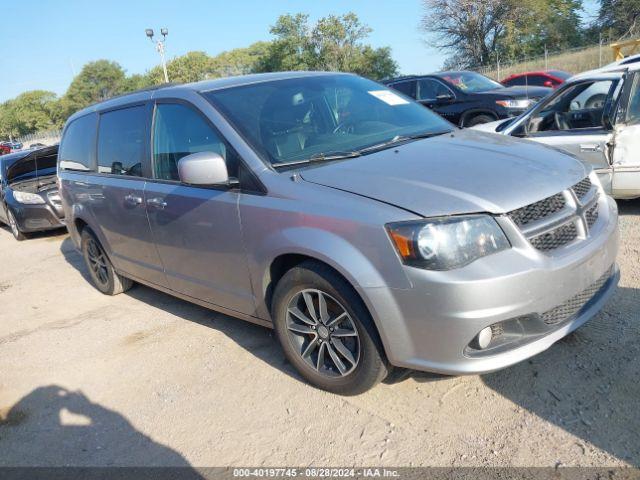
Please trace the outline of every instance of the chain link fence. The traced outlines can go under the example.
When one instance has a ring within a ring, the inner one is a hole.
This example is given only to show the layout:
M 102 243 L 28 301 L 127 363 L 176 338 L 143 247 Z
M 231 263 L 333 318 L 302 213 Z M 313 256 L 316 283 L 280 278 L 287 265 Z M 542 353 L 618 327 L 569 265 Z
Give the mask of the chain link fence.
M 40 143 L 48 146 L 53 145 L 59 142 L 61 137 L 62 131 L 61 129 L 54 129 L 46 131 L 42 131 L 26 135 L 16 138 L 15 140 L 23 144 L 23 148 L 28 148 L 31 144 Z
M 509 60 L 497 58 L 494 62 L 475 69 L 474 70 L 496 80 L 500 81 L 513 74 L 529 71 L 548 70 L 561 70 L 576 74 L 603 66 L 613 61 L 611 48 L 604 41 L 598 44 L 560 51 L 550 52 L 536 57 L 522 58 Z

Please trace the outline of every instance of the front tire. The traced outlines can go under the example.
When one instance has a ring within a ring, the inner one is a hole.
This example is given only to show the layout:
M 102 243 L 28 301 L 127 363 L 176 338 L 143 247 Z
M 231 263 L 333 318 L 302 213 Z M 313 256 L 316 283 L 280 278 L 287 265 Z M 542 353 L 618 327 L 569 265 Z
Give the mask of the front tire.
M 321 389 L 343 395 L 356 395 L 367 391 L 386 377 L 388 370 L 377 333 L 369 314 L 361 299 L 344 279 L 327 266 L 309 260 L 288 271 L 278 283 L 274 292 L 272 307 L 272 316 L 276 333 L 287 359 L 308 382 Z
M 470 119 L 465 121 L 464 127 L 471 127 L 482 124 L 489 123 L 495 121 L 495 120 L 492 116 L 480 114 L 475 116 Z
M 81 249 L 88 271 L 93 284 L 101 293 L 112 296 L 126 291 L 130 289 L 133 283 L 131 280 L 118 274 L 114 269 L 102 246 L 93 232 L 86 226 L 81 233 Z
M 18 241 L 24 241 L 27 237 L 20 229 L 13 213 L 8 207 L 6 210 L 10 229 L 14 237 Z

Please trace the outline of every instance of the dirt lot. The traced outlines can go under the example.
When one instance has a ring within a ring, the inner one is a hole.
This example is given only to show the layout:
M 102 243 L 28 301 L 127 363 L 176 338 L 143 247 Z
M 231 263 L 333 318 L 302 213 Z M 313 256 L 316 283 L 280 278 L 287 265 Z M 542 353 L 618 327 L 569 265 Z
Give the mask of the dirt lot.
M 87 283 L 82 260 L 65 234 L 45 234 L 18 245 L 5 228 L 0 230 L 0 465 L 48 465 L 339 466 L 356 465 L 415 466 L 556 466 L 561 465 L 604 466 L 640 465 L 640 202 L 621 203 L 621 285 L 615 297 L 595 320 L 532 360 L 494 374 L 456 378 L 417 374 L 396 383 L 384 384 L 357 398 L 343 398 L 315 390 L 303 383 L 284 360 L 271 331 L 215 313 L 140 286 L 118 297 L 103 297 Z

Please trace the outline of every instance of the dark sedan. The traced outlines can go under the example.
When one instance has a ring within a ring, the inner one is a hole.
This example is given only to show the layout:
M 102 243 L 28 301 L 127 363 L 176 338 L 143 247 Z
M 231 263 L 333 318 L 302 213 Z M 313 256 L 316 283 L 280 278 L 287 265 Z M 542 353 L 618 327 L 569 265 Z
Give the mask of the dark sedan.
M 542 87 L 506 87 L 478 73 L 467 71 L 450 71 L 427 75 L 397 78 L 383 82 L 388 86 L 397 90 L 418 101 L 460 127 L 469 127 L 519 115 L 550 93 L 553 89 Z
M 58 145 L 35 150 L 22 151 L 0 157 L 0 222 L 8 224 L 16 240 L 24 240 L 27 233 L 64 227 L 64 216 L 57 187 L 56 169 Z

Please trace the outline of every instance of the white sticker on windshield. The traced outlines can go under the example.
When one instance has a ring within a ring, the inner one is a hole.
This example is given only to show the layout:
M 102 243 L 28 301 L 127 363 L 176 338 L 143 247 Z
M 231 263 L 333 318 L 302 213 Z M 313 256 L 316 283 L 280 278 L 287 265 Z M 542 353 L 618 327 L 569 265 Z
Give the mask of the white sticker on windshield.
M 375 91 L 368 91 L 368 93 L 391 106 L 402 105 L 410 103 L 398 95 L 388 90 L 377 90 Z

